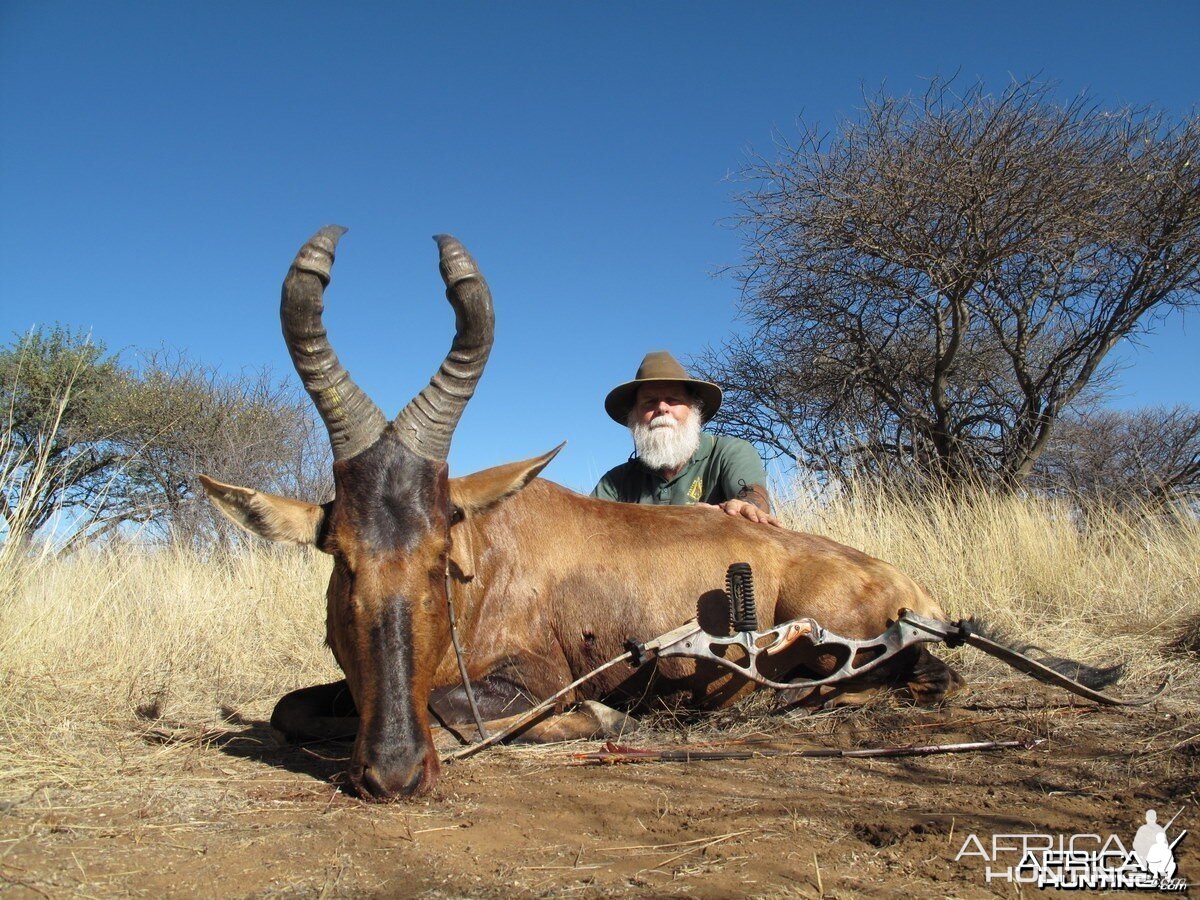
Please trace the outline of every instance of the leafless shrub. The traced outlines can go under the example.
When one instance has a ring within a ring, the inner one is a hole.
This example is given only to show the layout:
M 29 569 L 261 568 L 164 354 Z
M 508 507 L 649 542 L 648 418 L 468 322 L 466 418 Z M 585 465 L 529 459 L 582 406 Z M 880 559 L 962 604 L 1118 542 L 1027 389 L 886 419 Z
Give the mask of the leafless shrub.
M 1047 493 L 1062 493 L 1088 503 L 1161 505 L 1174 501 L 1193 502 L 1200 492 L 1200 411 L 1179 406 L 1172 408 L 1150 408 L 1128 411 L 1098 409 L 1064 417 L 1035 468 L 1032 483 Z
M 191 543 L 216 537 L 224 543 L 233 538 L 225 519 L 214 512 L 198 489 L 196 477 L 200 473 L 276 493 L 324 499 L 332 495 L 328 445 L 324 430 L 314 421 L 309 400 L 288 380 L 278 380 L 267 371 L 246 371 L 231 377 L 175 351 L 164 350 L 144 355 L 136 385 L 129 398 L 131 425 L 122 433 L 121 444 L 128 459 L 125 476 L 138 485 L 145 508 L 152 511 L 146 519 L 151 533 Z

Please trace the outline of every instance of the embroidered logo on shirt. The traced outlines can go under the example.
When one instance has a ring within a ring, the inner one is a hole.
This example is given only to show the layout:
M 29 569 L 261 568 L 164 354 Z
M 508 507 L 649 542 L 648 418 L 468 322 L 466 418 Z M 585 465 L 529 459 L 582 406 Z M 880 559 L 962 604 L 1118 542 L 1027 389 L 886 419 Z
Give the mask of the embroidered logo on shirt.
M 692 482 L 687 494 L 688 499 L 694 502 L 699 502 L 703 494 L 703 485 L 702 478 L 698 477 Z

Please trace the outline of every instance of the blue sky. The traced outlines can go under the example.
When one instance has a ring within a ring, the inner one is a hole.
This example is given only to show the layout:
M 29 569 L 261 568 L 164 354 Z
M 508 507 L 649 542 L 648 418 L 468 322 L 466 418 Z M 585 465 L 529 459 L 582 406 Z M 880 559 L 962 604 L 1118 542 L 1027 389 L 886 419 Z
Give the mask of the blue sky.
M 958 73 L 1001 89 L 1010 78 L 1036 74 L 1107 103 L 1154 103 L 1179 116 L 1194 108 L 1200 83 L 1194 59 L 1200 4 L 1081 2 L 980 4 L 848 3 L 119 3 L 0 0 L 0 334 L 56 322 L 91 329 L 112 348 L 174 346 L 230 371 L 266 365 L 290 374 L 277 319 L 278 287 L 295 250 L 321 224 L 348 225 L 327 299 L 327 322 L 336 347 L 355 377 L 391 415 L 425 384 L 449 346 L 454 318 L 442 295 L 431 234 L 450 231 L 470 247 L 493 287 L 498 321 L 493 359 L 456 435 L 450 466 L 459 474 L 570 443 L 546 474 L 583 491 L 628 454 L 628 437 L 601 409 L 607 389 L 630 378 L 645 351 L 666 348 L 682 358 L 736 330 L 737 286 L 718 270 L 739 260 L 740 236 L 726 225 L 736 187 L 729 179 L 753 150 L 770 151 L 772 129 L 793 135 L 797 116 L 831 126 L 858 107 L 864 90 L 921 91 L 929 75 Z M 1118 406 L 1200 402 L 1195 322 L 1175 319 L 1139 350 L 1127 349 Z

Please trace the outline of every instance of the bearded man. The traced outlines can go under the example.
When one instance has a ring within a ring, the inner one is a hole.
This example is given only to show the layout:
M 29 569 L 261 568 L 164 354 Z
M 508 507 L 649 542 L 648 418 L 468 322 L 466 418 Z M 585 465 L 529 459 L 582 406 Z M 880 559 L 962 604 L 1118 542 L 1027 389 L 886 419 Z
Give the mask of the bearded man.
M 694 379 L 666 350 L 647 353 L 634 379 L 611 390 L 605 401 L 605 410 L 613 420 L 631 429 L 635 451 L 628 461 L 608 471 L 592 491 L 592 497 L 623 502 L 666 505 L 695 505 L 718 508 L 728 514 L 764 524 L 780 525 L 771 512 L 764 465 L 752 445 L 742 439 L 705 433 L 701 427 L 718 412 L 723 392 L 717 385 Z

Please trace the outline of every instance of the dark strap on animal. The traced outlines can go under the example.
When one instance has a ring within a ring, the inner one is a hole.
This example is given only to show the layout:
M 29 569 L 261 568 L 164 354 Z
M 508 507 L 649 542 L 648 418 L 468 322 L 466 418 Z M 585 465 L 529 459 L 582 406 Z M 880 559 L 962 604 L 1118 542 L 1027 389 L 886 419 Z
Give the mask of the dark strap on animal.
M 445 581 L 450 630 L 451 638 L 464 690 L 481 740 L 487 740 L 490 736 L 482 719 L 468 674 L 456 627 L 456 618 L 451 588 L 451 577 L 447 566 Z

